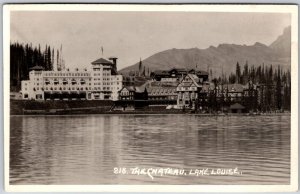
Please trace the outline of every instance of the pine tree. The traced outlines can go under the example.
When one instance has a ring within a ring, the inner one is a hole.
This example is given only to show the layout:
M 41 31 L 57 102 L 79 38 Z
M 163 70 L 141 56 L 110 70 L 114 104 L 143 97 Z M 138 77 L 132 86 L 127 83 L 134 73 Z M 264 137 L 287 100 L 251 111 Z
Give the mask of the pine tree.
M 239 63 L 240 62 L 237 62 L 236 67 L 236 83 L 241 83 L 241 69 Z
M 51 55 L 51 59 L 52 69 L 55 70 L 54 66 L 55 60 L 54 48 L 53 47 Z M 57 71 L 57 66 L 56 69 Z
M 56 58 L 57 60 L 56 65 L 57 63 L 56 67 L 57 65 L 57 70 L 60 71 L 61 69 L 60 58 L 59 51 L 57 48 L 57 58 Z
M 248 75 L 249 73 L 248 70 L 249 72 L 248 67 L 248 62 L 247 60 L 245 66 L 244 64 L 244 69 L 242 78 L 241 82 L 242 84 L 246 84 L 248 81 Z
M 142 72 L 142 62 L 140 57 L 140 60 L 138 68 L 139 68 L 138 71 L 139 72 L 138 75 L 141 76 Z
M 51 49 L 49 45 L 47 52 L 47 58 L 48 56 L 47 60 L 48 66 L 48 70 L 53 70 L 53 65 L 51 61 Z
M 276 82 L 276 92 L 277 108 L 279 110 L 281 110 L 282 106 L 282 101 L 281 86 L 281 78 L 280 71 L 280 67 L 278 66 L 277 74 L 276 79 L 277 79 Z
M 142 76 L 146 77 L 145 76 L 146 70 L 145 69 L 145 65 L 143 68 Z

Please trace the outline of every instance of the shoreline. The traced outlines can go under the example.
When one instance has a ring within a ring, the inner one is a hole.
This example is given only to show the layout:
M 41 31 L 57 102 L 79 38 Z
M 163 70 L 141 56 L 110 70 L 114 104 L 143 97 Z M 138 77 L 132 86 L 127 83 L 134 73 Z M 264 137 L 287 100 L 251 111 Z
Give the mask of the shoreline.
M 111 101 L 36 101 L 14 100 L 10 100 L 10 115 L 89 115 L 93 114 L 110 115 L 173 115 L 178 114 L 185 115 L 214 116 L 233 116 L 237 115 L 242 116 L 249 116 L 272 115 L 284 115 L 291 114 L 290 111 L 282 112 L 273 111 L 271 112 L 244 112 L 232 113 L 222 112 L 202 113 L 199 111 L 188 109 L 183 110 L 181 109 L 166 109 L 167 105 L 159 105 L 133 109 L 124 110 L 116 109 L 114 111 L 115 104 Z
M 221 114 L 217 114 L 197 113 L 162 113 L 161 111 L 159 112 L 136 112 L 132 111 L 132 112 L 116 112 L 96 113 L 83 113 L 59 114 L 39 114 L 41 113 L 33 114 L 12 114 L 9 116 L 81 116 L 100 115 L 190 115 L 208 117 L 212 116 L 219 117 L 242 116 L 282 116 L 286 115 L 287 116 L 291 116 L 291 113 L 288 112 L 284 113 L 269 113 L 259 114 L 239 113 Z

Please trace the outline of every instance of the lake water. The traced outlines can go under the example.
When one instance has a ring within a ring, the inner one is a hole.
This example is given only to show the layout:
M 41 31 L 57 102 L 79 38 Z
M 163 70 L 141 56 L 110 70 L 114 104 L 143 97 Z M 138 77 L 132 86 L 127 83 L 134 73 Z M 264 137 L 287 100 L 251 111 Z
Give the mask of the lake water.
M 90 115 L 67 116 L 11 116 L 10 143 L 10 184 L 17 184 L 156 184 L 289 184 L 290 178 L 290 115 L 272 116 L 224 116 L 174 115 Z M 153 179 L 147 174 L 136 175 L 131 169 L 136 167 L 147 170 L 172 169 L 183 169 L 185 173 L 181 175 L 171 174 L 154 174 Z M 221 175 L 211 174 L 219 169 L 226 170 L 238 168 L 238 173 L 227 175 Z M 210 174 L 192 174 L 197 170 L 207 169 Z M 126 168 L 123 175 L 121 170 L 116 172 L 113 168 Z

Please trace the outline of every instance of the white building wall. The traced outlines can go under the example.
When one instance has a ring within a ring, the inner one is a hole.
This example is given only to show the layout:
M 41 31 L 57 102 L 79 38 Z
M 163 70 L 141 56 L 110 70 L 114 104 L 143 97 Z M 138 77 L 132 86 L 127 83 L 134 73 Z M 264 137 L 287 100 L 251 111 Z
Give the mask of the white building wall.
M 112 100 L 116 101 L 117 100 L 119 99 L 119 91 L 122 89 L 123 85 L 123 76 L 121 75 L 114 75 L 116 76 L 111 76 L 111 81 L 112 79 L 111 84 L 112 96 Z
M 89 70 L 85 69 L 84 70 L 68 71 L 31 71 L 29 74 L 29 80 L 25 80 L 21 82 L 21 91 L 23 99 L 35 99 L 33 100 L 41 99 L 41 100 L 45 99 L 44 93 L 66 93 L 71 93 L 78 92 L 76 93 L 86 92 L 86 100 L 102 100 L 106 99 L 111 100 L 118 100 L 118 92 L 123 86 L 123 75 L 111 75 L 111 65 L 93 65 Z
M 32 95 L 31 93 L 33 92 L 30 85 L 30 81 L 28 80 L 25 80 L 21 81 L 21 89 L 22 99 L 30 99 L 31 94 Z

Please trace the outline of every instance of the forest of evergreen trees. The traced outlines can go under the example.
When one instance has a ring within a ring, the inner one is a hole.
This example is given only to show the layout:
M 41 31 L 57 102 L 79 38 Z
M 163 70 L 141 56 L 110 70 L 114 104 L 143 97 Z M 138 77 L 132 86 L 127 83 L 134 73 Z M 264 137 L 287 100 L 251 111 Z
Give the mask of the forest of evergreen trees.
M 291 100 L 291 74 L 289 69 L 283 70 L 279 65 L 275 68 L 271 65 L 264 65 L 264 64 L 257 66 L 251 65 L 253 66 L 249 67 L 248 62 L 243 67 L 237 61 L 235 73 L 231 73 L 228 78 L 225 76 L 221 76 L 217 78 L 212 79 L 212 81 L 215 85 L 234 84 L 251 85 L 255 85 L 259 86 L 259 92 L 263 95 L 259 96 L 252 96 L 247 99 L 244 98 L 242 103 L 249 106 L 249 101 L 255 101 L 255 103 L 251 103 L 249 109 L 256 109 L 262 111 L 286 110 L 290 110 Z
M 20 89 L 21 80 L 25 80 L 28 79 L 30 67 L 31 68 L 38 65 L 44 67 L 45 70 L 53 70 L 55 57 L 58 63 L 59 63 L 61 51 L 57 50 L 55 54 L 55 49 L 50 47 L 47 44 L 43 50 L 40 45 L 36 47 L 34 47 L 30 44 L 11 43 L 10 46 L 10 87 L 11 91 L 19 91 Z

